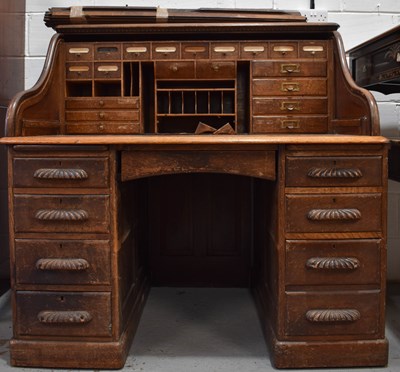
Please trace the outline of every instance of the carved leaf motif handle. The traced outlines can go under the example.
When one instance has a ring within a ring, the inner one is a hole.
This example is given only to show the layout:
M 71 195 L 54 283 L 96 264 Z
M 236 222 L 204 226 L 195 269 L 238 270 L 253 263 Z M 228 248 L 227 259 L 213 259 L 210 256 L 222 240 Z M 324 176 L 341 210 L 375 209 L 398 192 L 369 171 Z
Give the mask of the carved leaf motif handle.
M 342 322 L 353 322 L 357 321 L 362 317 L 359 311 L 355 309 L 315 309 L 307 311 L 306 315 L 306 319 L 311 322 L 316 323 L 321 323 Z
M 357 168 L 338 168 L 334 167 L 330 168 L 316 168 L 316 167 L 310 169 L 307 175 L 312 178 L 361 178 L 363 175 L 361 170 Z
M 38 210 L 35 214 L 35 218 L 39 220 L 52 221 L 84 221 L 88 219 L 89 215 L 87 211 L 82 209 L 72 210 L 50 209 L 44 209 Z
M 359 220 L 361 217 L 361 212 L 357 209 L 345 208 L 343 209 L 313 209 L 308 212 L 307 217 L 309 220 L 318 221 L 343 220 Z
M 81 271 L 85 270 L 89 268 L 89 263 L 85 259 L 79 258 L 41 258 L 36 263 L 36 268 L 40 270 L 53 271 L 59 271 L 63 270 L 68 271 Z
M 89 312 L 85 311 L 40 311 L 37 317 L 40 323 L 51 324 L 84 324 L 88 323 L 93 319 Z
M 322 270 L 356 270 L 360 266 L 360 262 L 357 258 L 345 257 L 314 257 L 307 260 L 306 265 L 307 269 Z
M 86 171 L 82 169 L 60 169 L 46 168 L 37 169 L 34 173 L 34 178 L 41 179 L 49 179 L 70 180 L 83 180 L 88 178 L 88 175 Z

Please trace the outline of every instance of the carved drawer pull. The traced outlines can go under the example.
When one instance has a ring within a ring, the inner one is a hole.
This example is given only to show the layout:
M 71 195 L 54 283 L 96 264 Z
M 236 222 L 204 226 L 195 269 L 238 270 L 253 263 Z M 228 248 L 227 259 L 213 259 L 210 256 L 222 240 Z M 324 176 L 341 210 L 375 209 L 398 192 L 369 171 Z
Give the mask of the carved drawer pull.
M 37 317 L 40 323 L 51 324 L 84 324 L 88 323 L 92 320 L 92 316 L 86 311 L 41 311 Z
M 312 178 L 361 178 L 363 175 L 361 170 L 357 168 L 334 168 L 336 167 L 328 168 L 316 168 L 316 167 L 310 169 L 307 175 Z
M 307 217 L 309 220 L 318 221 L 343 220 L 359 220 L 361 217 L 361 212 L 357 209 L 352 209 L 345 208 L 343 209 L 313 209 L 308 212 Z
M 296 73 L 300 72 L 300 65 L 298 64 L 281 64 L 281 73 Z
M 360 267 L 360 262 L 357 258 L 345 257 L 314 257 L 307 260 L 306 265 L 306 269 L 321 270 L 355 270 Z
M 63 270 L 68 271 L 81 271 L 89 269 L 89 263 L 85 259 L 79 258 L 41 258 L 36 263 L 36 267 L 38 270 L 55 271 Z
M 311 322 L 316 323 L 323 323 L 344 322 L 353 322 L 357 321 L 362 317 L 359 311 L 355 309 L 315 309 L 307 311 L 306 315 L 306 319 Z
M 84 221 L 88 219 L 89 215 L 87 211 L 82 209 L 73 210 L 51 209 L 44 209 L 38 210 L 35 214 L 35 218 L 39 220 L 46 221 Z
M 50 179 L 71 180 L 80 180 L 87 179 L 88 175 L 86 171 L 82 169 L 62 169 L 46 168 L 37 169 L 34 173 L 34 178 L 43 179 Z

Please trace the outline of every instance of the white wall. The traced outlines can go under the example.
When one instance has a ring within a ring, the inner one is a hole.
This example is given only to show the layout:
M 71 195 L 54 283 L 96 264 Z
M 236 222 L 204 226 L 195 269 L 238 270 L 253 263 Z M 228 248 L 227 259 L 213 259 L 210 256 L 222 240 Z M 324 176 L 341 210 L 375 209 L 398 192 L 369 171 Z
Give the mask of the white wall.
M 346 50 L 351 48 L 383 32 L 400 24 L 400 0 L 315 0 L 315 10 L 309 10 L 310 0 L 166 0 L 133 0 L 76 0 L 72 1 L 62 0 L 26 0 L 26 40 L 25 53 L 26 57 L 25 70 L 25 87 L 28 88 L 34 85 L 40 75 L 43 65 L 48 43 L 54 31 L 45 27 L 43 21 L 44 12 L 50 7 L 67 7 L 72 5 L 101 6 L 158 6 L 170 8 L 196 8 L 207 7 L 230 8 L 269 8 L 287 10 L 300 10 L 303 14 L 312 16 L 314 20 L 325 19 L 340 24 L 339 32 L 342 36 Z M 388 277 L 392 280 L 400 281 L 400 222 L 400 183 L 389 180 L 388 251 Z M 379 105 L 381 121 L 382 134 L 388 136 L 400 136 L 400 94 L 386 96 L 378 93 L 373 93 Z

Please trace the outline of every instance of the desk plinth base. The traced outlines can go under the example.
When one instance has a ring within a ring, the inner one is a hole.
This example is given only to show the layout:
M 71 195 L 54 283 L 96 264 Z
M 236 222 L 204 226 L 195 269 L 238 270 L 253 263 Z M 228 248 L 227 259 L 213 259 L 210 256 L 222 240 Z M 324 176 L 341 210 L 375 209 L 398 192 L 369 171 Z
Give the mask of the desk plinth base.
M 350 341 L 324 342 L 301 342 L 279 341 L 275 339 L 269 339 L 271 363 L 277 368 L 287 369 L 290 368 L 320 368 L 361 367 L 386 366 L 388 361 L 388 344 L 387 339 Z

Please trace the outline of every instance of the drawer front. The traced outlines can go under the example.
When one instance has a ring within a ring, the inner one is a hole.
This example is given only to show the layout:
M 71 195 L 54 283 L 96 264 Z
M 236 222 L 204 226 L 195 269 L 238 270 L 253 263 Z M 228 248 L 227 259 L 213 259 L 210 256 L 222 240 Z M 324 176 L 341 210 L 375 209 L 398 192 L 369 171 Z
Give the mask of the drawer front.
M 373 285 L 377 286 L 381 283 L 380 262 L 380 240 L 311 240 L 307 241 L 299 240 L 290 240 L 286 242 L 286 285 Z
M 299 43 L 299 57 L 302 58 L 327 58 L 327 43 L 324 41 L 303 41 Z
M 84 187 L 97 188 L 108 187 L 109 183 L 109 179 L 108 158 L 13 158 L 13 187 L 43 187 L 80 188 Z
M 168 42 L 170 43 L 152 43 L 152 58 L 155 59 L 160 59 L 175 60 L 180 59 L 180 44 L 178 43 L 174 43 Z
M 289 336 L 322 336 L 327 339 L 330 336 L 347 335 L 357 335 L 363 338 L 374 337 L 382 331 L 380 328 L 380 295 L 379 291 L 368 291 L 346 292 L 342 291 L 337 293 L 319 292 L 302 293 L 289 292 L 286 297 L 286 334 Z
M 141 127 L 139 122 L 126 122 L 121 121 L 117 122 L 102 122 L 94 123 L 86 122 L 66 123 L 66 133 L 69 134 L 137 134 L 141 133 Z
M 328 157 L 302 157 L 288 156 L 286 159 L 286 186 L 299 187 L 305 186 L 310 187 L 339 186 L 382 186 L 382 157 L 378 156 L 352 157 Z
M 16 239 L 15 244 L 16 276 L 16 283 L 21 284 L 71 285 L 77 284 L 80 285 L 106 285 L 110 284 L 110 243 L 106 240 L 44 240 Z
M 254 79 L 252 82 L 252 88 L 253 96 L 308 96 L 327 96 L 327 83 L 326 79 L 300 79 Z
M 65 49 L 66 61 L 92 61 L 93 59 L 93 46 L 92 44 L 82 43 L 66 43 L 65 45 Z
M 197 61 L 196 66 L 196 77 L 202 79 L 200 78 L 207 79 L 220 79 L 229 78 L 233 79 L 236 75 L 236 66 L 235 62 L 223 61 L 208 62 L 206 61 Z
M 19 194 L 14 196 L 15 232 L 48 232 L 73 233 L 109 233 L 110 229 L 109 214 L 109 195 L 29 195 Z
M 276 76 L 283 77 L 327 77 L 327 63 L 324 61 L 314 61 L 294 60 L 292 61 L 256 61 L 252 62 L 252 77 L 272 77 Z
M 111 321 L 111 297 L 109 293 L 101 292 L 96 293 L 92 292 L 73 293 L 67 292 L 17 292 L 16 297 L 16 334 L 20 336 L 45 336 L 68 337 L 72 336 L 83 337 L 110 337 L 112 334 Z
M 123 45 L 123 56 L 125 60 L 150 60 L 151 51 L 150 44 L 151 43 L 128 43 Z
M 121 45 L 117 43 L 98 43 L 100 44 L 95 44 L 94 51 L 94 59 L 97 60 L 101 61 L 114 60 L 120 60 L 121 58 Z
M 174 62 L 157 61 L 155 65 L 155 70 L 156 78 L 163 79 L 181 79 L 183 78 L 190 79 L 195 77 L 195 73 L 194 62 L 186 61 L 172 61 Z
M 239 58 L 239 44 L 237 43 L 211 43 L 211 58 L 214 59 L 226 59 L 235 60 Z
M 82 97 L 78 98 L 69 98 L 65 100 L 66 109 L 103 109 L 139 109 L 140 105 L 140 101 L 138 97 L 128 98 L 111 98 L 107 97 L 97 98 L 87 98 Z
M 207 43 L 182 43 L 181 47 L 181 51 L 182 59 L 208 59 L 209 57 L 209 44 Z
M 252 133 L 307 133 L 309 134 L 314 133 L 326 133 L 328 129 L 328 120 L 327 116 L 299 116 L 253 116 L 252 127 Z
M 377 193 L 360 194 L 300 195 L 286 195 L 286 232 L 312 232 L 316 233 L 339 232 L 380 232 L 382 228 L 382 207 L 381 194 Z
M 121 64 L 116 62 L 96 62 L 94 65 L 94 77 L 98 79 L 109 79 L 118 78 L 118 80 L 121 76 Z
M 139 110 L 122 110 L 124 111 L 117 110 L 113 111 L 103 110 L 97 110 L 87 111 L 81 110 L 83 111 L 66 111 L 65 115 L 67 122 L 76 121 L 139 121 Z
M 328 103 L 326 98 L 305 98 L 301 97 L 297 98 L 284 97 L 280 98 L 253 98 L 253 115 L 266 115 L 270 114 L 281 115 L 286 115 L 290 114 L 294 115 L 311 114 L 326 114 Z
M 69 79 L 91 79 L 93 75 L 92 67 L 92 63 L 90 62 L 84 62 L 80 63 L 67 63 L 66 66 L 66 78 Z
M 270 58 L 297 58 L 298 56 L 298 44 L 295 42 L 271 42 L 270 45 Z
M 242 42 L 244 43 L 240 43 L 240 58 L 242 59 L 249 60 L 260 59 L 264 59 L 268 58 L 268 43 L 262 42 Z

